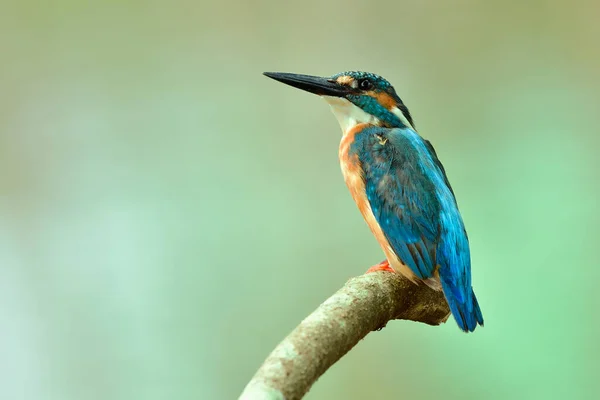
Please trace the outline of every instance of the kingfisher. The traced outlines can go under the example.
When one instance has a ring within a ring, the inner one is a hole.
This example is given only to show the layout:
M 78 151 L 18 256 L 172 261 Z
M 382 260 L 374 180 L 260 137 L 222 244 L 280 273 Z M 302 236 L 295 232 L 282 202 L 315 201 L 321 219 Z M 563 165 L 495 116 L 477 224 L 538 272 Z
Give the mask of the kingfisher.
M 386 260 L 370 268 L 367 272 L 384 271 L 399 273 L 415 283 L 422 282 L 436 290 L 442 290 L 454 318 L 462 331 L 471 332 L 484 323 L 482 313 L 471 285 L 471 264 L 468 238 L 452 187 L 431 143 L 417 133 L 411 114 L 390 83 L 382 77 L 369 72 L 349 71 L 326 77 L 274 72 L 264 72 L 266 76 L 291 86 L 323 97 L 329 104 L 341 127 L 343 135 L 339 147 L 340 166 L 347 186 L 362 215 L 386 256 Z

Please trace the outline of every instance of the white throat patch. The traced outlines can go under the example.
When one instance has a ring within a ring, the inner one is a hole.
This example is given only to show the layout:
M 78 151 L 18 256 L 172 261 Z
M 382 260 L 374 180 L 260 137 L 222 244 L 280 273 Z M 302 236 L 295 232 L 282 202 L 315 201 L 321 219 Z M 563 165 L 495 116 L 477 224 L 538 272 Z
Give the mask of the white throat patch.
M 322 96 L 330 105 L 333 113 L 336 117 L 344 134 L 345 134 L 355 126 L 362 123 L 366 123 L 374 125 L 379 125 L 379 120 L 374 116 L 367 113 L 349 101 L 343 98 L 328 96 Z
M 412 125 L 404 115 L 401 110 L 397 107 L 394 106 L 391 111 L 392 113 L 396 115 L 405 126 L 413 130 L 414 130 L 414 127 Z

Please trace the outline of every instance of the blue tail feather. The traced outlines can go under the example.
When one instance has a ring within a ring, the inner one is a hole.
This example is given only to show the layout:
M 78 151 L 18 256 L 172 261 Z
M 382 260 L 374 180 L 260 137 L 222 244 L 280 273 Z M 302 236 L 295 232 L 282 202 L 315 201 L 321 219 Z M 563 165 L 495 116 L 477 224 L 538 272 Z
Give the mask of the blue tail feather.
M 447 282 L 443 279 L 441 279 L 442 287 L 444 293 L 452 314 L 460 329 L 466 332 L 473 332 L 478 324 L 483 326 L 484 322 L 481 310 L 476 297 L 471 287 L 469 292 L 467 292 L 467 296 L 456 296 L 456 292 L 460 292 L 457 287 L 450 282 Z M 460 300 L 465 297 L 467 298 L 463 301 Z

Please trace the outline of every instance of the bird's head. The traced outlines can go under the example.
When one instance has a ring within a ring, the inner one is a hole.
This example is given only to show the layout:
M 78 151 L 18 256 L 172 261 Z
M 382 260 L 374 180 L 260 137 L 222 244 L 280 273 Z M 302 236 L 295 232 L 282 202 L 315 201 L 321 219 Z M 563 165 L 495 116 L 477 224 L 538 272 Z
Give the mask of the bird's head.
M 344 132 L 358 124 L 365 123 L 372 125 L 390 127 L 407 127 L 414 129 L 413 120 L 407 108 L 398 96 L 390 83 L 382 77 L 368 72 L 351 71 L 337 74 L 330 77 L 320 77 L 287 73 L 265 72 L 264 75 L 281 82 L 300 89 L 322 96 L 330 105 Z

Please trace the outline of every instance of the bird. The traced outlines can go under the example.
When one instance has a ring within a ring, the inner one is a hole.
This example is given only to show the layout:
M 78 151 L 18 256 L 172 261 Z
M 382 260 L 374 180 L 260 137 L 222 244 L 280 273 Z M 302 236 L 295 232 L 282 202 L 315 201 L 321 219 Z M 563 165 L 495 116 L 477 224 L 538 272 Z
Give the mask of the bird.
M 411 114 L 392 86 L 385 78 L 369 72 L 347 71 L 327 77 L 278 72 L 264 72 L 265 76 L 285 84 L 322 97 L 328 102 L 343 132 L 339 148 L 339 159 L 345 182 L 364 219 L 383 250 L 387 259 L 371 268 L 366 272 L 383 271 L 399 273 L 414 283 L 423 283 L 438 291 L 442 291 L 458 327 L 465 332 L 473 332 L 477 326 L 484 324 L 483 315 L 472 287 L 470 250 L 468 238 L 452 187 L 432 144 L 418 134 Z

